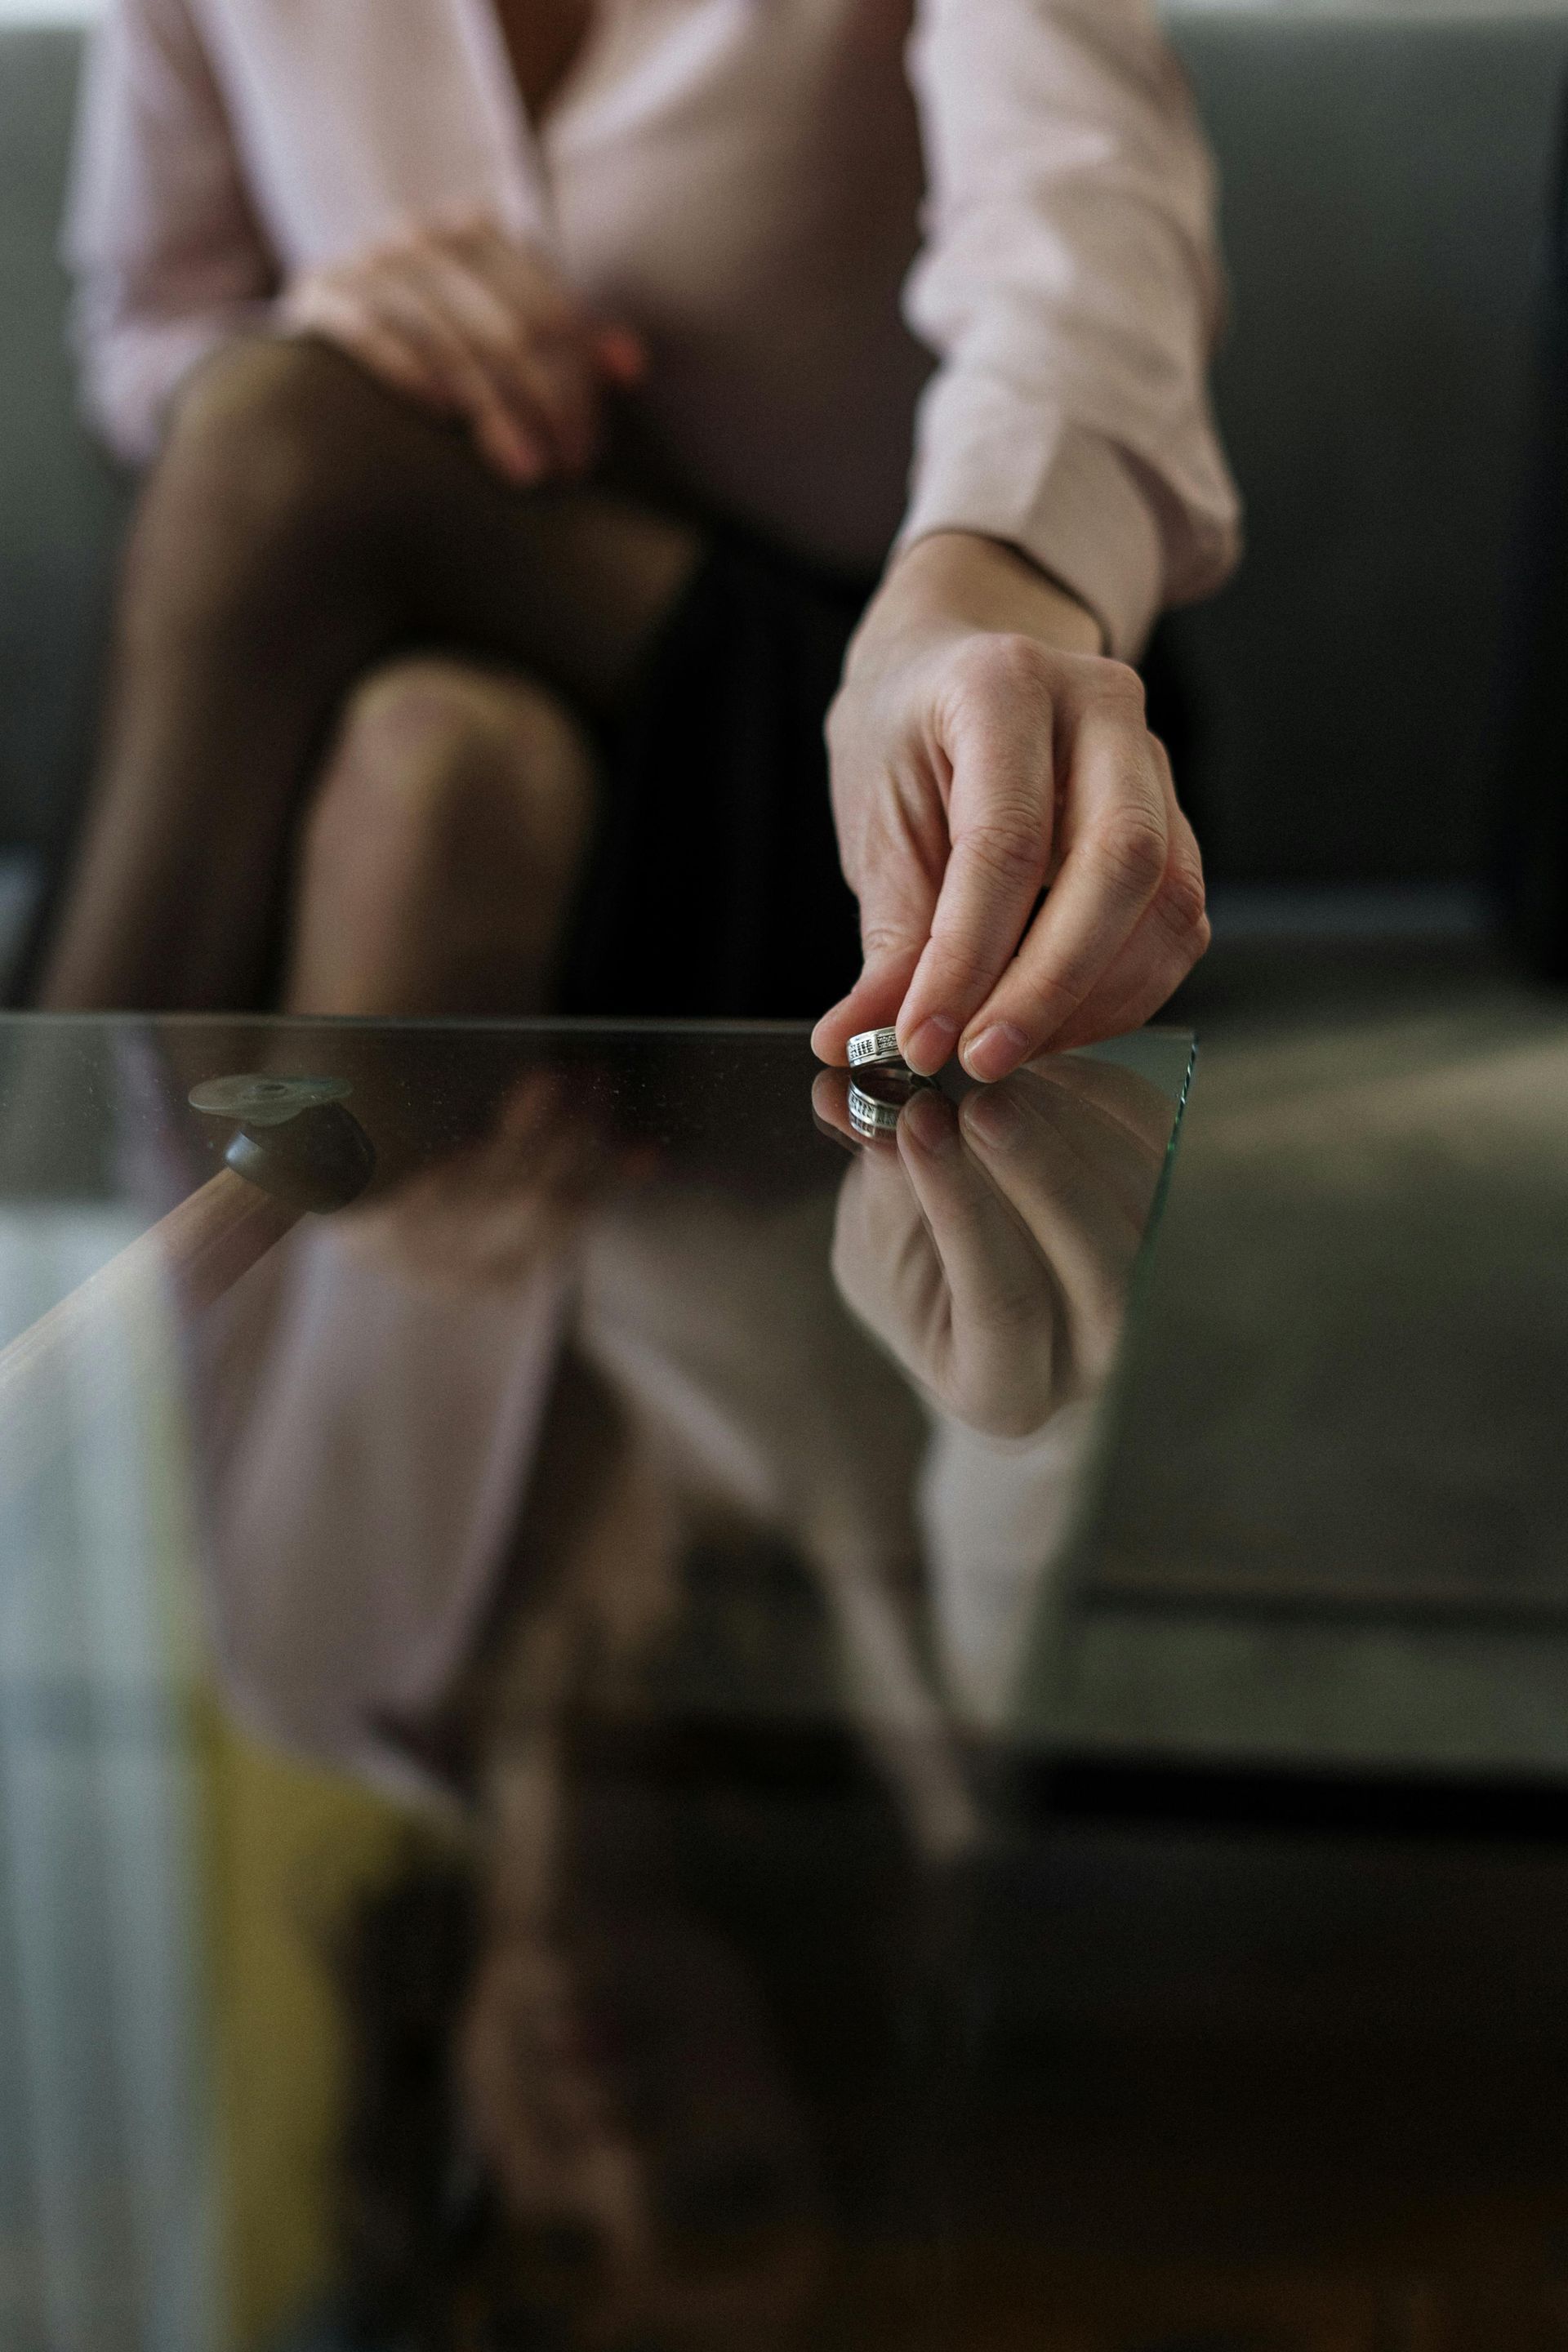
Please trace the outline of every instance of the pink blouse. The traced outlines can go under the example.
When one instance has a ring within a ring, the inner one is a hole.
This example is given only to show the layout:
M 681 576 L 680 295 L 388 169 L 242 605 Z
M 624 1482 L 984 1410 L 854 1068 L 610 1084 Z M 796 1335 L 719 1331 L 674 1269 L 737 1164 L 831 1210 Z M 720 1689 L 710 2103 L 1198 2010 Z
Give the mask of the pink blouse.
M 1160 606 L 1210 593 L 1236 560 L 1238 509 L 1206 403 L 1205 362 L 1219 307 L 1211 169 L 1181 75 L 1145 0 L 600 0 L 586 47 L 535 130 L 522 110 L 491 0 L 111 0 L 89 71 L 68 235 L 89 413 L 117 453 L 145 462 L 184 372 L 226 335 L 266 328 L 280 284 L 437 209 L 482 206 L 550 251 L 571 281 L 646 336 L 653 364 L 628 404 L 627 429 L 665 483 L 829 564 L 873 572 L 893 541 L 957 528 L 1016 543 L 1100 614 L 1119 653 L 1134 654 Z

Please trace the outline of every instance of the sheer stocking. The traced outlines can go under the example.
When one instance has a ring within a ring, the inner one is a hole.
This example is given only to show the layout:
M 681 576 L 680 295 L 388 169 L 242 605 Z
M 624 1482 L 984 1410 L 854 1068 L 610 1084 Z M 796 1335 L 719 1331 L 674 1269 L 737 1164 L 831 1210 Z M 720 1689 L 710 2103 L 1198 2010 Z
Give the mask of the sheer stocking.
M 549 954 L 491 958 L 473 935 L 417 973 L 387 956 L 393 914 L 428 932 L 461 903 L 480 929 L 480 903 L 457 885 L 484 870 L 489 908 L 540 898 L 548 869 L 559 914 L 593 793 L 587 740 L 570 714 L 611 712 L 701 554 L 694 531 L 596 488 L 515 493 L 489 476 L 458 432 L 400 401 L 326 345 L 281 341 L 236 345 L 194 379 L 143 497 L 128 548 L 100 773 L 80 857 L 39 996 L 49 1008 L 238 1009 L 259 1003 L 275 961 L 287 878 L 302 814 L 335 740 L 302 866 L 318 909 L 353 903 L 374 992 L 464 988 L 536 993 Z M 405 817 L 407 791 L 424 799 L 426 867 L 452 887 L 420 923 L 413 826 L 379 844 L 326 811 L 346 799 L 369 828 L 373 813 Z M 329 968 L 304 906 L 292 989 L 346 1012 L 359 983 L 342 960 Z M 451 649 L 437 691 L 427 671 L 414 705 L 353 690 L 404 649 Z M 507 856 L 546 859 L 509 893 L 502 871 Z M 489 1001 L 417 1008 L 505 1012 L 526 1004 Z M 454 848 L 471 790 L 468 848 Z M 388 791 L 366 790 L 382 758 Z M 471 691 L 447 691 L 464 663 Z M 391 897 L 370 923 L 371 902 L 384 885 Z M 501 817 L 508 793 L 527 806 Z

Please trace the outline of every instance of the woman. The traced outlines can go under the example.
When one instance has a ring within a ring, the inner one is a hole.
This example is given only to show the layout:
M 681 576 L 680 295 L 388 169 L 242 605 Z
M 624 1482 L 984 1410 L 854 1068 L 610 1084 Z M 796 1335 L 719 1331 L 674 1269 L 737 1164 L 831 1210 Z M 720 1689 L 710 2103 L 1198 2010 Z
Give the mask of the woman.
M 1206 943 L 1200 864 L 1129 664 L 1160 605 L 1211 590 L 1234 559 L 1236 506 L 1205 409 L 1202 361 L 1215 307 L 1208 163 L 1146 0 L 920 0 L 906 79 L 907 10 L 888 0 L 404 0 L 291 10 L 253 0 L 112 0 L 89 89 L 72 234 L 89 408 L 121 456 L 153 465 L 130 551 L 99 800 L 43 991 L 54 1006 L 254 1003 L 279 970 L 288 1002 L 309 1011 L 790 1011 L 845 985 L 816 1041 L 835 1060 L 853 1030 L 896 1020 L 910 1063 L 998 1078 L 1033 1054 L 1133 1024 L 1157 1007 Z M 829 696 L 832 814 L 864 951 L 858 979 L 813 751 Z

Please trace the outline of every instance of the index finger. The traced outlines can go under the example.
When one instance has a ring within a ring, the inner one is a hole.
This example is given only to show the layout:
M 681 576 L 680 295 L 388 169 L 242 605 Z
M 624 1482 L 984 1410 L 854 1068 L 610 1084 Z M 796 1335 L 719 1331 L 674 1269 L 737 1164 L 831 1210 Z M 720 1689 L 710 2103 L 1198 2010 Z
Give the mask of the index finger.
M 1169 845 L 1169 821 L 1159 757 L 1144 723 L 1142 694 L 1120 690 L 1101 697 L 1080 712 L 1070 747 L 1063 864 L 1022 946 L 971 1020 L 959 1052 L 971 1076 L 995 1082 L 1041 1051 L 1066 1024 L 1137 926 L 1164 878 Z
M 964 1141 L 1003 1198 L 1010 1202 L 1047 1263 L 1068 1311 L 1077 1353 L 1102 1364 L 1121 1328 L 1131 1276 L 1145 1220 L 1120 1187 L 1106 1183 L 1106 1171 L 1085 1155 L 1039 1097 L 1009 1083 L 967 1097 L 962 1116 Z
M 948 810 L 950 850 L 927 940 L 897 1021 L 901 1047 L 912 1068 L 931 1074 L 948 1060 L 962 1032 L 994 989 L 1014 956 L 1047 876 L 1053 829 L 1053 709 L 1032 655 L 1001 642 L 977 655 L 946 731 L 952 772 Z
M 1037 1337 L 1048 1323 L 1054 1295 L 1045 1255 L 976 1156 L 961 1139 L 958 1115 L 943 1097 L 934 1092 L 916 1097 L 899 1122 L 898 1143 L 905 1175 L 919 1204 L 948 1286 L 956 1321 L 989 1337 Z
M 388 256 L 377 281 L 380 297 L 438 372 L 453 405 L 468 416 L 477 429 L 487 455 L 493 455 L 503 471 L 521 483 L 536 478 L 543 469 L 547 455 L 541 436 L 530 434 L 524 423 L 514 414 L 465 331 L 447 308 L 450 291 L 429 259 L 411 247 Z
M 507 236 L 491 218 L 474 221 L 459 241 L 471 267 L 483 273 L 509 305 L 521 304 L 533 331 L 543 338 L 563 339 L 590 336 L 595 324 L 587 305 L 543 258 L 517 238 Z

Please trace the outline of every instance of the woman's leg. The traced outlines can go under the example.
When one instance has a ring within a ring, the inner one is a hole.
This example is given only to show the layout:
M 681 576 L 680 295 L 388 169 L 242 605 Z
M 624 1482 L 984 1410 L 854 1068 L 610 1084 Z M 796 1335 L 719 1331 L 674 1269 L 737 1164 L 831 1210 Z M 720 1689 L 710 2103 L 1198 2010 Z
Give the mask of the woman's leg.
M 354 682 L 401 646 L 438 643 L 527 673 L 590 713 L 612 709 L 701 553 L 695 533 L 597 489 L 519 494 L 490 478 L 458 432 L 401 401 L 327 346 L 283 341 L 238 345 L 202 370 L 182 399 L 167 446 L 143 495 L 127 555 L 101 769 L 81 855 L 39 998 L 50 1008 L 226 1008 L 255 1004 L 265 983 L 294 827 Z M 310 869 L 319 876 L 329 833 L 324 812 Z
M 293 1013 L 423 1016 L 534 1012 L 545 1007 L 595 819 L 595 774 L 593 741 L 562 700 L 521 677 L 432 656 L 395 663 L 355 688 L 302 835 L 284 1002 Z

